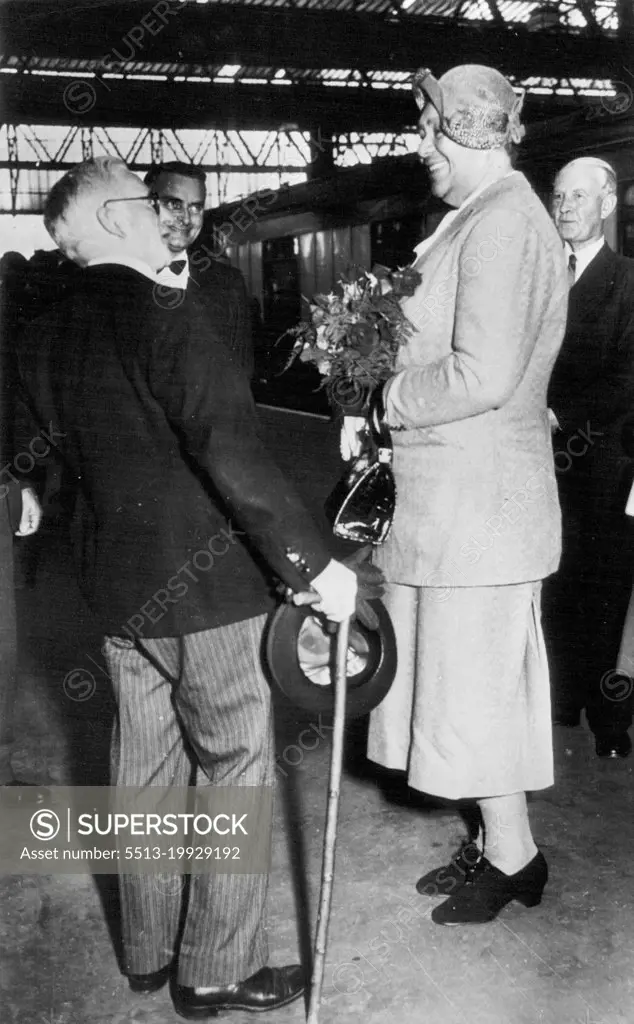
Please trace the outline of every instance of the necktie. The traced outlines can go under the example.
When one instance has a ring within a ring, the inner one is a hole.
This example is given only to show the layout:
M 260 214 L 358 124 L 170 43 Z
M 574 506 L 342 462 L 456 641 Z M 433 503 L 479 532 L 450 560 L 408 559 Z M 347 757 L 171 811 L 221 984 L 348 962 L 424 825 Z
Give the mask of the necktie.
M 568 279 L 570 288 L 575 283 L 576 277 L 576 271 L 577 259 L 574 253 L 571 253 L 569 257 L 568 264 Z
M 169 264 L 169 270 L 176 275 L 180 275 L 184 269 L 186 265 L 186 260 L 176 260 Z

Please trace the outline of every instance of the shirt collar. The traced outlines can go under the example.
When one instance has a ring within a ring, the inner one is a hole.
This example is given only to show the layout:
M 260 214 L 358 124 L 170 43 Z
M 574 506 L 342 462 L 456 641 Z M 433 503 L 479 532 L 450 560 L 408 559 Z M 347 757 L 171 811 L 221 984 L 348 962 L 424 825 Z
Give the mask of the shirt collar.
M 189 278 L 189 260 L 187 251 L 183 251 L 182 253 L 172 254 L 172 262 L 179 260 L 185 260 L 185 265 L 180 273 L 176 274 L 170 269 L 169 265 L 162 269 L 157 276 L 157 280 L 162 284 L 168 286 L 186 289 Z
M 131 257 L 124 256 L 108 257 L 104 256 L 95 258 L 89 261 L 86 265 L 88 267 L 103 265 L 115 265 L 128 267 L 137 271 L 150 280 L 155 283 L 157 279 L 157 274 L 144 261 Z
M 575 275 L 574 279 L 576 284 L 583 272 L 603 247 L 605 243 L 605 239 L 602 235 L 598 240 L 583 247 L 574 252 L 576 260 Z M 574 253 L 568 241 L 564 242 L 567 259 Z

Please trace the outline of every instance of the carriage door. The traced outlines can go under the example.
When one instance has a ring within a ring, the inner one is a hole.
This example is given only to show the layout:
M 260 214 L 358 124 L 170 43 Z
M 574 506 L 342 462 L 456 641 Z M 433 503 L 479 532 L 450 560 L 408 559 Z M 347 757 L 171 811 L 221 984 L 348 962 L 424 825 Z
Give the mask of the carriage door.
M 413 249 L 421 240 L 423 236 L 422 225 L 422 217 L 410 216 L 379 221 L 371 224 L 371 258 L 372 265 L 379 264 L 395 269 L 409 265 L 414 257 Z
M 292 236 L 284 236 L 263 241 L 262 253 L 263 319 L 264 327 L 272 344 L 287 329 L 297 323 L 301 317 L 301 301 L 298 250 L 298 240 Z

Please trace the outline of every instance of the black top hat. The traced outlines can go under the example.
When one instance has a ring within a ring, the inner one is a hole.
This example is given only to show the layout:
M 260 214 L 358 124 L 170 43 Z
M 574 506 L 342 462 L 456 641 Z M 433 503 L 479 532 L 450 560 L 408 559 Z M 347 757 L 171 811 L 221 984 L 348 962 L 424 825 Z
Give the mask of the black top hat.
M 334 688 L 332 676 L 336 647 L 336 636 L 327 632 L 325 619 L 308 607 L 283 604 L 272 613 L 267 623 L 264 646 L 266 666 L 273 687 L 296 706 L 314 713 L 332 714 L 334 710 Z M 376 628 L 372 630 L 355 618 L 351 623 L 348 656 L 346 714 L 348 718 L 360 717 L 370 712 L 384 699 L 395 677 L 397 663 L 395 634 L 389 614 L 379 599 L 367 601 L 376 616 Z

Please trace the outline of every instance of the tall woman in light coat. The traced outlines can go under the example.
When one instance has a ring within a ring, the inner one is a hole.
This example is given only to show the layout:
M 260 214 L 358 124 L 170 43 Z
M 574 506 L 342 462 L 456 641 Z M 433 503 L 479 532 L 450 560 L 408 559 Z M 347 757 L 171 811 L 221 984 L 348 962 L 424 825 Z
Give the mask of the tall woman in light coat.
M 523 175 L 513 170 L 509 150 L 524 135 L 519 118 L 521 103 L 504 77 L 491 68 L 469 65 L 451 69 L 438 81 L 424 71 L 414 81 L 420 108 L 420 155 L 430 174 L 434 194 L 453 207 L 433 236 L 418 247 L 415 265 L 423 280 L 403 308 L 417 330 L 400 353 L 396 372 L 384 389 L 386 419 L 393 431 L 397 508 L 391 535 L 376 559 L 389 581 L 387 602 L 397 633 L 400 666 L 393 689 L 371 717 L 368 756 L 387 768 L 406 770 L 411 787 L 443 798 L 477 800 L 483 825 L 478 849 L 464 850 L 449 866 L 429 872 L 418 882 L 419 893 L 450 895 L 431 915 L 440 925 L 489 921 L 513 898 L 530 907 L 540 902 L 548 867 L 531 834 L 525 793 L 554 783 L 548 672 L 540 619 L 540 582 L 557 568 L 560 555 L 560 517 L 546 398 L 547 384 L 564 333 L 567 301 L 566 273 L 561 243 L 546 211 Z

